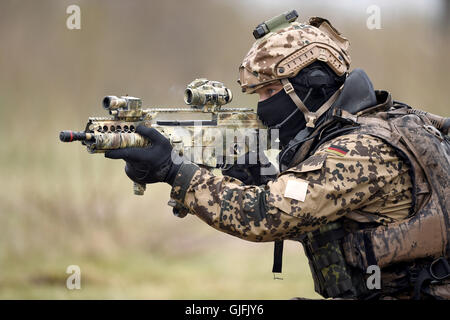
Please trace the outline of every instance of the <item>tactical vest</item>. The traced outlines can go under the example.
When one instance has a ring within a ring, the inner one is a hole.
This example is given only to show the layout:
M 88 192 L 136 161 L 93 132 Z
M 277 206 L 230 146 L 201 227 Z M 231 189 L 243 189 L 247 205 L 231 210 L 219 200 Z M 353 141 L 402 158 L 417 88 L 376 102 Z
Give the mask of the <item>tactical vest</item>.
M 436 128 L 439 124 L 431 120 L 422 112 L 418 112 L 405 105 L 393 103 L 388 93 L 386 102 L 353 115 L 343 110 L 332 110 L 335 118 L 349 124 L 344 132 L 367 134 L 381 139 L 396 150 L 400 158 L 411 166 L 410 173 L 413 185 L 413 206 L 410 215 L 402 221 L 385 225 L 359 225 L 355 228 L 354 223 L 344 218 L 308 234 L 301 241 L 304 247 L 313 275 L 316 291 L 324 297 L 367 298 L 375 294 L 385 293 L 390 290 L 382 287 L 380 291 L 371 291 L 366 287 L 365 276 L 369 266 L 378 266 L 384 276 L 399 269 L 424 262 L 429 268 L 429 262 L 441 257 L 448 259 L 450 255 L 450 222 L 448 209 L 450 208 L 450 142 L 448 137 Z M 309 146 L 305 146 L 297 154 L 296 161 L 310 154 L 311 150 L 304 150 Z M 447 260 L 444 265 L 444 278 L 450 275 Z M 403 288 L 411 287 L 411 283 L 404 283 Z M 318 145 L 326 141 L 321 140 Z

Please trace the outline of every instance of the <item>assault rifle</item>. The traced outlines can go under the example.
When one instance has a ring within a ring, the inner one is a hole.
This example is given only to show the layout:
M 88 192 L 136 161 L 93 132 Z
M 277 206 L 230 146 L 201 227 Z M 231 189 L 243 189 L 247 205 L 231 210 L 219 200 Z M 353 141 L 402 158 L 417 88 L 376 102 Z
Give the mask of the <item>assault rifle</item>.
M 210 169 L 224 168 L 235 163 L 236 159 L 248 152 L 260 147 L 267 148 L 267 131 L 261 134 L 261 130 L 267 130 L 251 108 L 222 108 L 232 100 L 232 92 L 221 83 L 204 79 L 196 79 L 187 86 L 184 95 L 185 103 L 191 107 L 175 108 L 165 108 L 161 107 L 142 109 L 142 99 L 129 96 L 106 96 L 103 100 L 103 106 L 109 113 L 111 117 L 90 117 L 83 132 L 61 131 L 59 138 L 63 142 L 81 141 L 90 153 L 103 153 L 108 150 L 131 147 L 143 147 L 152 142 L 134 132 L 137 126 L 142 125 L 155 128 L 168 139 L 178 154 L 203 167 Z M 143 195 L 146 187 L 144 184 L 134 183 L 134 194 Z M 265 139 L 261 147 L 261 137 Z M 169 201 L 170 206 L 175 203 Z

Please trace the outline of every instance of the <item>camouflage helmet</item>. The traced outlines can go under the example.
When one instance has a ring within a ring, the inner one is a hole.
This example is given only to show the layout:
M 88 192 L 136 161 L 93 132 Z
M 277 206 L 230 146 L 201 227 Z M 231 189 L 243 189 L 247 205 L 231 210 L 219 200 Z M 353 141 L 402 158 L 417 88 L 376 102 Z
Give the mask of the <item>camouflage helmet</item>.
M 243 92 L 252 93 L 263 86 L 281 79 L 295 77 L 303 68 L 316 61 L 323 61 L 339 76 L 348 72 L 351 60 L 348 53 L 349 41 L 334 28 L 328 20 L 318 17 L 312 17 L 307 24 L 296 22 L 291 22 L 284 28 L 270 32 L 255 42 L 245 57 L 239 69 L 240 73 L 239 83 Z

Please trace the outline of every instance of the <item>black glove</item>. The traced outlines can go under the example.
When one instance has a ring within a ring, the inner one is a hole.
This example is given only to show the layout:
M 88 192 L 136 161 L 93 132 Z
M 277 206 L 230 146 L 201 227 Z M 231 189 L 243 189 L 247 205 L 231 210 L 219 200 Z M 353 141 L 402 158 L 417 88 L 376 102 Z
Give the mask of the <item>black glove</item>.
M 173 162 L 172 157 L 173 149 L 168 139 L 167 139 L 155 129 L 146 127 L 141 125 L 136 128 L 136 132 L 150 141 L 148 146 L 141 148 L 129 148 L 110 150 L 105 153 L 105 158 L 116 159 L 122 159 L 126 161 L 125 172 L 130 179 L 136 182 L 143 184 L 161 182 L 166 182 L 172 185 L 179 168 L 182 162 L 178 155 L 174 155 L 174 159 L 178 159 L 177 164 Z
M 275 179 L 277 175 L 277 170 L 274 165 L 270 163 L 266 156 L 264 155 L 257 157 L 256 152 L 252 151 L 240 157 L 241 161 L 237 161 L 238 163 L 234 164 L 229 168 L 222 170 L 222 174 L 228 176 L 235 178 L 241 181 L 246 185 L 261 185 L 266 184 L 270 181 Z M 250 159 L 256 159 L 257 163 L 255 164 L 250 164 Z M 237 164 L 243 160 L 244 160 L 244 164 Z M 261 162 L 265 162 L 267 164 L 262 164 Z

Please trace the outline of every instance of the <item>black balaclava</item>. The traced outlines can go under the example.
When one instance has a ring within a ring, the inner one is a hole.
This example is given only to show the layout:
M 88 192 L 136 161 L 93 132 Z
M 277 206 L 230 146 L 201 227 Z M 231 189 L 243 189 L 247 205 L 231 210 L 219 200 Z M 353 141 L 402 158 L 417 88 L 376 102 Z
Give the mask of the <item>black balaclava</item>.
M 341 76 L 337 76 L 328 65 L 320 61 L 316 61 L 300 71 L 297 76 L 289 79 L 294 88 L 296 93 L 308 109 L 313 112 L 319 109 L 345 81 L 345 75 Z M 298 108 L 286 92 L 283 89 L 273 96 L 263 101 L 258 102 L 257 113 L 262 122 L 271 129 L 279 129 L 279 135 L 280 143 L 282 147 L 286 146 L 291 139 L 302 129 L 306 126 L 306 122 L 302 112 Z

